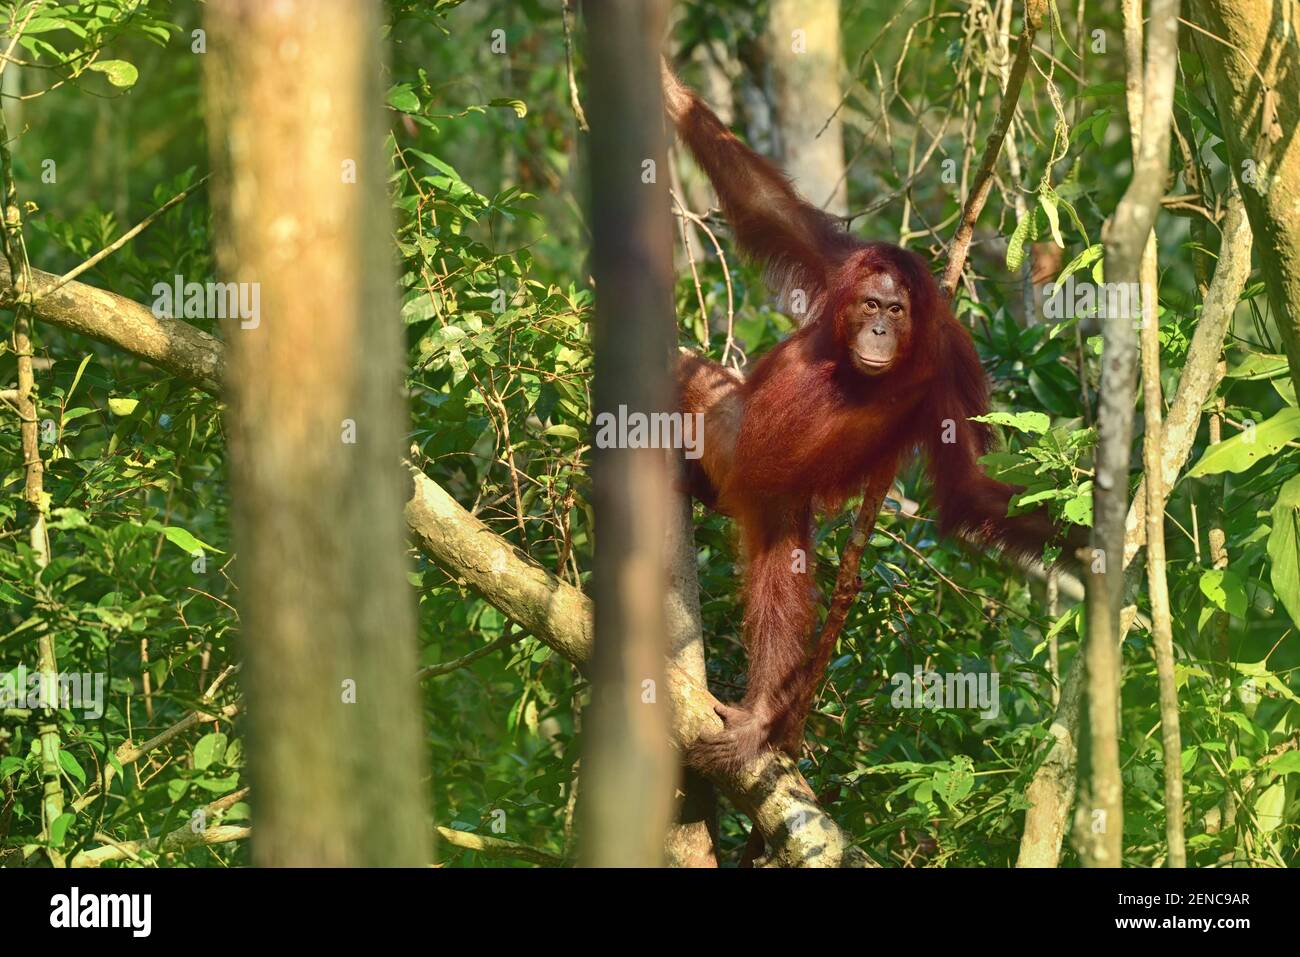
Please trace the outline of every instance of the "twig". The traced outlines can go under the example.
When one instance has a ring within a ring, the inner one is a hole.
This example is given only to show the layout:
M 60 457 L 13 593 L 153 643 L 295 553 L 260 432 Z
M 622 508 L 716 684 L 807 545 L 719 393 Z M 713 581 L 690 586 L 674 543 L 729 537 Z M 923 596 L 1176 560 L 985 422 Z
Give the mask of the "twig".
M 181 202 L 201 186 L 207 182 L 211 174 L 208 174 L 169 200 L 113 242 L 58 278 L 53 284 L 45 287 L 33 298 L 33 302 L 50 295 L 120 249 L 127 243 L 146 229 L 169 210 Z
M 961 217 L 960 223 L 949 250 L 949 258 L 940 285 L 945 298 L 951 299 L 966 261 L 974 230 L 975 223 L 984 206 L 992 187 L 994 169 L 1002 144 L 1015 112 L 1032 52 L 1035 33 L 1041 25 L 1047 6 L 1046 0 L 1026 0 L 1023 27 L 997 119 L 988 139 Z
M 196 831 L 188 820 L 187 823 L 163 836 L 122 842 L 112 842 L 112 838 L 102 835 L 96 836 L 111 843 L 79 853 L 72 858 L 69 866 L 76 868 L 94 868 L 108 862 L 129 858 L 136 860 L 141 852 L 159 855 L 182 852 L 198 846 L 207 846 L 245 839 L 251 836 L 251 828 L 244 826 L 220 825 L 202 827 Z M 249 789 L 243 788 L 202 807 L 203 817 L 226 810 L 248 795 Z
M 571 15 L 571 0 L 563 0 L 562 7 L 562 21 L 564 37 L 567 80 L 571 106 L 575 115 L 579 128 L 583 132 L 589 132 L 589 126 L 579 98 L 572 55 L 573 50 L 570 21 Z
M 476 650 L 452 660 L 429 666 L 420 670 L 416 676 L 418 680 L 447 674 L 463 668 L 499 649 L 511 646 L 526 637 L 524 632 L 517 632 L 504 634 L 488 644 Z
M 490 857 L 509 857 L 545 866 L 561 867 L 567 864 L 563 858 L 541 850 L 507 840 L 439 826 L 436 830 L 439 836 L 448 843 L 460 848 L 476 851 Z

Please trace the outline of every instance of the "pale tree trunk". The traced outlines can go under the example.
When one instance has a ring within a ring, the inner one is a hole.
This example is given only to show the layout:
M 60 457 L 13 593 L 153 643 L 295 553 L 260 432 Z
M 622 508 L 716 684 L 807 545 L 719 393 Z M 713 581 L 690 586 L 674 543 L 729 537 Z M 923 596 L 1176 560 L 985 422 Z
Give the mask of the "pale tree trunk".
M 1162 473 L 1163 423 L 1163 400 L 1160 377 L 1157 240 L 1154 229 L 1149 233 L 1139 269 L 1144 313 L 1140 337 L 1141 375 L 1144 413 L 1143 460 L 1147 546 L 1147 578 L 1154 654 L 1158 677 L 1165 781 L 1167 864 L 1172 867 L 1186 867 L 1186 858 L 1183 825 L 1183 791 L 1179 719 L 1164 535 L 1164 510 L 1167 493 Z M 1141 133 L 1136 118 L 1143 114 L 1142 29 L 1136 3 L 1126 7 L 1125 32 L 1126 61 L 1129 67 L 1126 91 L 1135 169 L 1141 152 Z
M 227 321 L 230 471 L 253 793 L 255 862 L 261 865 L 422 865 L 431 859 L 413 604 L 404 552 L 402 481 L 396 472 L 407 416 L 401 397 L 402 331 L 396 302 L 383 139 L 379 4 L 370 0 L 224 0 L 207 4 L 210 43 L 205 81 L 220 215 L 218 258 L 225 280 L 260 284 L 260 322 Z
M 591 666 L 591 702 L 584 717 L 583 781 L 579 799 L 581 858 L 591 866 L 655 866 L 663 863 L 677 769 L 671 743 L 670 693 L 664 679 L 667 652 L 665 531 L 670 509 L 669 453 L 649 448 L 598 447 L 593 452 L 595 646 Z M 584 4 L 588 42 L 592 251 L 592 268 L 596 289 L 593 409 L 598 430 L 602 414 L 663 412 L 674 409 L 669 369 L 674 329 L 671 220 L 658 47 L 665 29 L 666 3 L 629 0 L 591 0 Z
M 1260 258 L 1271 309 L 1288 356 L 1292 380 L 1300 389 L 1300 141 L 1296 136 L 1300 123 L 1300 16 L 1295 3 L 1272 0 L 1192 0 L 1188 17 L 1199 29 L 1193 36 L 1209 77 L 1234 174 L 1242 192 Z
M 1223 374 L 1218 370 L 1225 336 L 1250 269 L 1252 237 L 1239 196 L 1234 193 L 1228 199 L 1218 260 L 1162 431 L 1161 469 L 1164 489 L 1171 487 L 1191 452 L 1203 407 Z M 1054 867 L 1058 864 L 1066 824 L 1075 799 L 1077 754 L 1082 712 L 1083 661 L 1075 659 L 1063 684 L 1058 705 L 1049 729 L 1054 740 L 1025 794 L 1029 805 L 1016 866 L 1020 867 Z M 1126 520 L 1125 555 L 1126 593 L 1136 582 L 1138 552 L 1146 538 L 1144 482 L 1140 481 Z M 1121 621 L 1119 643 L 1133 617 L 1128 609 Z
M 1152 314 L 1145 320 L 1141 334 L 1142 378 L 1145 425 L 1143 448 L 1146 499 L 1147 567 L 1153 643 L 1158 675 L 1166 806 L 1167 866 L 1186 867 L 1186 856 L 1183 823 L 1183 786 L 1181 760 L 1182 755 L 1169 593 L 1166 572 L 1164 520 L 1167 491 L 1163 482 L 1161 460 L 1163 441 L 1162 391 L 1160 381 L 1160 347 L 1158 321 Z M 1150 243 L 1142 265 L 1145 273 L 1148 259 L 1154 273 L 1155 247 Z
M 814 204 L 837 216 L 847 215 L 847 197 L 840 103 L 841 47 L 838 0 L 771 0 L 767 39 L 779 161 L 800 193 Z
M 1094 522 L 1087 600 L 1088 627 L 1084 650 L 1087 729 L 1083 782 L 1076 824 L 1076 842 L 1085 865 L 1115 867 L 1122 865 L 1123 810 L 1119 759 L 1120 615 L 1123 603 L 1123 560 L 1130 452 L 1137 367 L 1135 324 L 1145 310 L 1149 322 L 1156 316 L 1155 289 L 1141 289 L 1141 307 L 1105 317 L 1103 325 L 1103 365 L 1098 420 L 1098 442 L 1095 465 Z M 1179 0 L 1152 0 L 1148 50 L 1139 94 L 1130 101 L 1143 106 L 1132 180 L 1105 231 L 1105 281 L 1120 288 L 1137 288 L 1142 278 L 1142 260 L 1159 206 L 1167 169 L 1176 63 Z M 1125 42 L 1129 73 L 1130 92 L 1143 69 L 1140 59 L 1141 43 Z M 1125 0 L 1125 33 L 1140 29 L 1140 0 Z
M 668 521 L 667 550 L 669 565 L 669 584 L 667 604 L 667 626 L 672 662 L 702 687 L 707 687 L 706 661 L 699 601 L 699 588 L 691 502 L 686 495 L 676 495 L 673 500 Z M 667 863 L 675 867 L 718 867 L 717 798 L 713 785 L 703 776 L 688 768 L 684 773 L 678 798 L 676 823 L 670 828 L 666 848 Z M 678 473 L 684 478 L 679 460 Z

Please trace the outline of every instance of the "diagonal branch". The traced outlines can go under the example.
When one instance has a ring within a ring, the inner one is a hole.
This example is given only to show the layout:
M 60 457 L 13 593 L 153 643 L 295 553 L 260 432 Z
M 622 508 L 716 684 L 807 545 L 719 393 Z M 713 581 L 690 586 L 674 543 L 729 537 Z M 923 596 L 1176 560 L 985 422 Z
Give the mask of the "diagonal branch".
M 460 506 L 444 489 L 407 463 L 412 495 L 405 508 L 408 531 L 420 549 L 454 578 L 477 591 L 497 609 L 582 670 L 591 657 L 591 602 L 579 589 L 564 583 Z M 43 322 L 95 338 L 173 374 L 216 396 L 225 364 L 222 342 L 181 320 L 155 317 L 144 305 L 74 280 L 36 303 L 32 315 Z M 845 835 L 817 803 L 815 796 L 791 759 L 771 751 L 737 772 L 716 772 L 711 779 L 754 822 L 773 850 L 773 863 L 791 866 L 872 866 L 865 853 L 850 845 Z M 721 730 L 713 696 L 685 670 L 669 662 L 666 672 L 673 709 L 673 738 L 678 747 L 688 747 L 703 732 Z M 33 270 L 33 288 L 37 292 L 56 281 L 56 276 Z M 8 282 L 7 271 L 0 262 L 0 288 Z
M 949 257 L 940 285 L 946 299 L 952 298 L 966 260 L 973 236 L 975 224 L 991 191 L 996 161 L 1015 112 L 1032 53 L 1034 38 L 1047 10 L 1046 0 L 1026 0 L 1023 27 L 997 119 L 988 139 L 961 215 L 959 226 L 950 246 Z

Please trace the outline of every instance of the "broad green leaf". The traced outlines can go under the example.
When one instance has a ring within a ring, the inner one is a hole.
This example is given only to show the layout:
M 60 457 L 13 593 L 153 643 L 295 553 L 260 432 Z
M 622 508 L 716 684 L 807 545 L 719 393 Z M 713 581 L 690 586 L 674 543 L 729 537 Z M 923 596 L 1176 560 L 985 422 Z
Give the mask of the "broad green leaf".
M 1286 789 L 1285 780 L 1279 780 L 1263 791 L 1255 802 L 1255 811 L 1257 826 L 1260 831 L 1266 832 L 1276 829 L 1282 823 L 1286 802 Z
M 1292 478 L 1282 486 L 1272 512 L 1273 523 L 1267 546 L 1271 564 L 1270 577 L 1275 593 L 1289 614 L 1293 623 L 1300 624 L 1300 475 Z
M 388 104 L 399 111 L 405 113 L 417 113 L 420 109 L 420 100 L 408 84 L 400 84 L 390 89 L 387 96 Z
M 1063 515 L 1072 522 L 1078 525 L 1091 527 L 1093 523 L 1093 498 L 1091 492 L 1091 483 L 1087 483 L 1089 487 L 1085 490 L 1080 488 L 1080 493 L 1066 503 L 1063 507 Z
M 123 60 L 103 60 L 91 64 L 88 69 L 104 73 L 110 84 L 120 88 L 128 88 L 134 85 L 138 78 L 138 69 L 132 64 Z
M 1261 353 L 1249 353 L 1243 360 L 1230 368 L 1226 373 L 1227 377 L 1251 380 L 1270 379 L 1286 373 L 1288 369 L 1288 362 L 1286 356 L 1277 354 Z
M 74 757 L 65 749 L 59 750 L 59 761 L 62 768 L 65 772 L 83 786 L 86 784 L 86 774 Z
M 972 791 L 975 781 L 972 765 L 969 758 L 955 760 L 953 770 L 942 771 L 934 775 L 933 782 L 934 790 L 949 808 L 954 808 Z
M 1280 397 L 1289 405 L 1294 407 L 1300 404 L 1297 399 L 1297 392 L 1295 382 L 1288 377 L 1286 378 L 1277 378 L 1272 380 L 1271 384 Z
M 984 415 L 971 417 L 971 421 L 1000 425 L 1031 434 L 1045 434 L 1050 427 L 1050 419 L 1046 414 L 1034 411 L 1025 411 L 1016 413 L 998 412 L 991 412 Z
M 1217 607 L 1240 619 L 1245 619 L 1248 605 L 1244 584 L 1241 578 L 1232 571 L 1225 569 L 1211 569 L 1202 573 L 1199 582 L 1201 592 Z
M 1266 764 L 1266 769 L 1280 776 L 1293 773 L 1300 773 L 1300 751 L 1290 750 L 1283 753 Z
M 124 417 L 132 414 L 139 404 L 139 400 L 134 398 L 108 398 L 108 405 L 110 412 L 115 415 Z
M 195 745 L 193 751 L 194 768 L 202 770 L 207 768 L 216 761 L 220 761 L 224 756 L 227 745 L 227 736 L 223 733 L 218 732 L 205 734 Z
M 544 434 L 562 437 L 576 441 L 580 439 L 580 434 L 574 426 L 563 424 L 558 424 L 547 427 L 544 431 Z
M 1300 408 L 1287 408 L 1261 423 L 1209 448 L 1196 464 L 1187 472 L 1188 477 L 1194 477 L 1229 472 L 1239 473 L 1246 470 L 1261 460 L 1274 454 L 1288 442 L 1300 438 Z
M 49 829 L 50 835 L 50 844 L 55 847 L 61 847 L 71 825 L 75 820 L 75 815 L 70 812 L 63 812 L 51 824 Z
M 204 542 L 185 529 L 177 526 L 168 526 L 163 529 L 163 533 L 168 541 L 176 545 L 188 554 L 192 556 L 201 551 L 225 554 L 221 550 Z

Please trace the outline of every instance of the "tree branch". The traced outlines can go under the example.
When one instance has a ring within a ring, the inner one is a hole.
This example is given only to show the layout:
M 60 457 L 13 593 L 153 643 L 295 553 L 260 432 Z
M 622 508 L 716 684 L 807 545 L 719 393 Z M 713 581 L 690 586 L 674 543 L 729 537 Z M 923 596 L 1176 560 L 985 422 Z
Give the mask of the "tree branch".
M 555 577 L 464 509 L 442 488 L 407 462 L 412 494 L 404 509 L 408 530 L 420 549 L 458 580 L 475 590 L 499 610 L 582 670 L 591 655 L 591 602 L 581 591 Z M 41 321 L 89 336 L 157 366 L 210 393 L 217 394 L 224 363 L 223 343 L 180 320 L 155 318 L 146 306 L 74 280 L 34 306 L 33 315 Z M 773 850 L 772 863 L 794 866 L 872 866 L 864 852 L 850 845 L 845 835 L 822 809 L 791 758 L 770 752 L 735 773 L 717 773 L 710 778 L 758 827 Z M 673 741 L 681 748 L 691 745 L 703 731 L 719 732 L 723 726 L 713 710 L 717 700 L 685 671 L 669 662 L 668 685 L 673 707 Z M 32 271 L 37 290 L 56 279 L 51 274 Z M 8 281 L 0 264 L 0 286 Z

